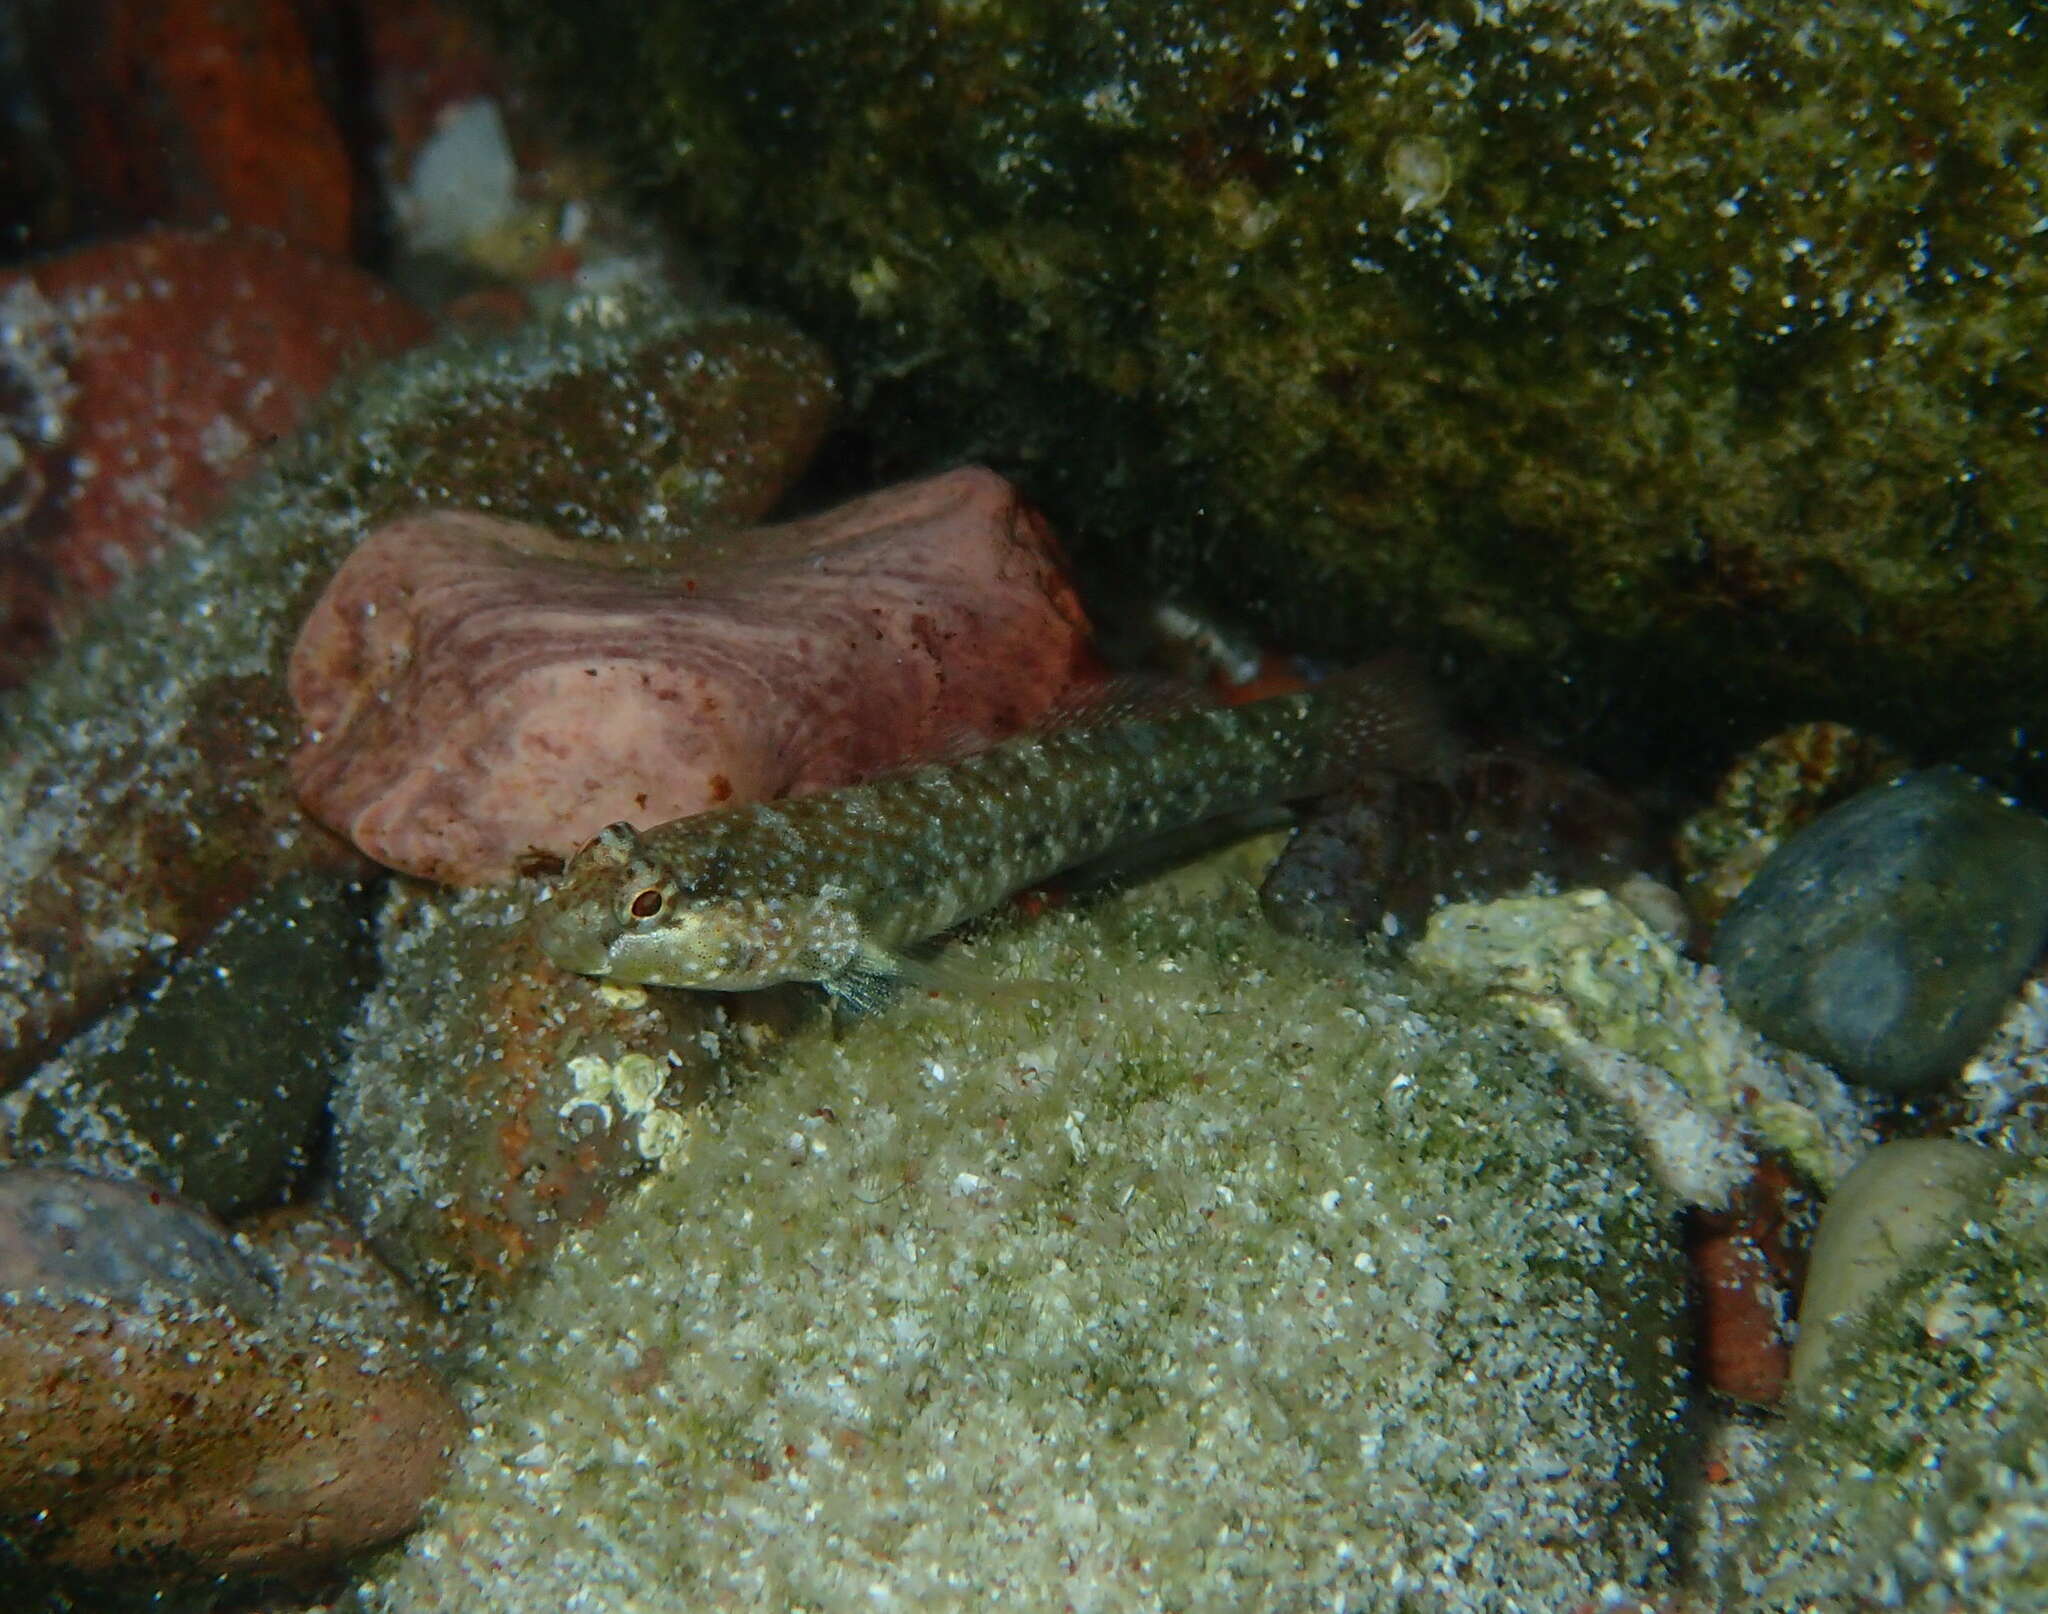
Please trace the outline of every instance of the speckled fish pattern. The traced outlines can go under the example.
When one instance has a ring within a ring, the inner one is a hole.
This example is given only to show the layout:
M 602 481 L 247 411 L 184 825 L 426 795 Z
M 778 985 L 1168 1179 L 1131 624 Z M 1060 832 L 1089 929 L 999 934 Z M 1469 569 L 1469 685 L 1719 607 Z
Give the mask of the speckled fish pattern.
M 1317 793 L 1363 769 L 1430 772 L 1444 759 L 1443 725 L 1422 678 L 1405 664 L 1380 662 L 1309 690 L 1243 705 L 1109 721 L 1099 713 L 1006 741 L 958 760 L 915 767 L 857 785 L 785 801 L 717 809 L 639 831 L 614 824 L 570 861 L 542 928 L 544 949 L 564 968 L 623 981 L 727 990 L 809 979 L 860 1002 L 874 981 L 902 971 L 901 949 L 951 929 L 1055 873 L 1214 819 Z

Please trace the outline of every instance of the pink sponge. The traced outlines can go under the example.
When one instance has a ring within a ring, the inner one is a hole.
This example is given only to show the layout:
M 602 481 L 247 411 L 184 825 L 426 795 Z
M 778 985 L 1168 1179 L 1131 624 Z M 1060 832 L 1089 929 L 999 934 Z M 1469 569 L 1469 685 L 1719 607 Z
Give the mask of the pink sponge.
M 805 521 L 747 532 L 655 569 L 519 524 L 455 510 L 403 518 L 374 532 L 340 569 L 312 610 L 290 658 L 290 692 L 310 732 L 290 764 L 306 810 L 388 867 L 459 885 L 505 880 L 532 854 L 565 856 L 611 820 L 644 826 L 724 803 L 831 788 L 978 733 L 995 738 L 1030 724 L 1091 668 L 1087 623 L 1044 522 L 999 475 L 973 467 L 885 490 Z

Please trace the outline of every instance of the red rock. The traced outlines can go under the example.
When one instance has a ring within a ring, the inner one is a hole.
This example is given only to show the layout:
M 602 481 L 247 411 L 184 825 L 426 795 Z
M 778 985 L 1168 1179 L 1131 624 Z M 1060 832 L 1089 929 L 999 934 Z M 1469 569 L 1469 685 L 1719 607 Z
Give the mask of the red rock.
M 149 222 L 202 226 L 218 220 L 268 229 L 317 251 L 345 256 L 355 244 L 355 168 L 336 120 L 323 98 L 302 6 L 290 0 L 77 0 L 53 11 L 40 35 L 40 68 L 60 80 L 52 99 L 74 184 L 98 216 L 118 227 Z
M 140 1572 L 168 1578 L 301 1571 L 408 1530 L 443 1473 L 462 1424 L 449 1394 L 411 1350 L 393 1342 L 421 1334 L 416 1318 L 395 1317 L 383 1328 L 385 1307 L 358 1255 L 329 1253 L 312 1279 L 287 1249 L 276 1296 L 250 1272 L 233 1285 L 220 1280 L 243 1259 L 207 1218 L 148 1188 L 55 1172 L 0 1173 L 0 1181 L 29 1190 L 0 1196 L 0 1246 L 62 1240 L 74 1218 L 47 1214 L 52 1195 L 70 1198 L 84 1227 L 120 1212 L 120 1252 L 57 1251 L 34 1291 L 0 1298 L 0 1427 L 0 1533 L 32 1563 L 79 1573 Z M 341 1327 L 328 1320 L 344 1281 L 365 1297 Z
M 649 824 L 721 804 L 831 788 L 974 734 L 1013 733 L 1047 710 L 1088 662 L 1088 627 L 1044 522 L 993 472 L 969 468 L 887 490 L 807 521 L 746 533 L 680 567 L 633 567 L 535 529 L 461 511 L 401 519 L 371 536 L 342 567 L 307 619 L 291 659 L 290 688 L 310 735 L 292 761 L 293 781 L 309 813 L 391 868 L 463 885 L 506 879 L 533 853 L 564 857 L 610 820 Z
M 430 321 L 363 272 L 253 232 L 154 231 L 61 255 L 0 279 L 0 314 L 10 338 L 0 349 L 0 447 L 11 441 L 22 451 L 0 466 L 0 689 L 21 682 L 82 602 L 157 555 L 175 532 L 203 520 L 266 447 L 298 426 L 308 406 L 352 361 L 390 354 L 430 335 Z
M 1794 1305 L 1796 1282 L 1788 1226 L 1804 1193 L 1784 1166 L 1767 1158 L 1727 1210 L 1712 1212 L 1695 1210 L 1688 1219 L 1687 1245 L 1699 1301 L 1700 1362 L 1706 1383 L 1717 1392 L 1752 1404 L 1771 1405 L 1782 1396 L 1790 1366 L 1791 1343 L 1786 1326 Z
M 40 434 L 39 476 L 56 505 L 34 517 L 49 533 L 40 547 L 61 590 L 94 594 L 157 554 L 173 531 L 203 518 L 263 449 L 298 425 L 307 407 L 350 362 L 397 351 L 430 335 L 431 323 L 370 275 L 260 233 L 164 231 L 147 233 L 61 255 L 0 281 L 0 304 L 42 315 L 35 396 L 58 412 L 58 432 Z

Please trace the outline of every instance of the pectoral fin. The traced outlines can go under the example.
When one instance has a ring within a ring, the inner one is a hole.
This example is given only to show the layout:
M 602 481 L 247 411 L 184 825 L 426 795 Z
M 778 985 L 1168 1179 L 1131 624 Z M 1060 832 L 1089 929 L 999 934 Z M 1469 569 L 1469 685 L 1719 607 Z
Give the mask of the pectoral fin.
M 887 949 L 864 941 L 851 960 L 820 982 L 836 1003 L 857 1014 L 871 1013 L 885 1004 L 912 967 L 910 961 Z
M 902 988 L 945 994 L 990 997 L 1010 995 L 1024 989 L 1035 993 L 1043 983 L 1002 981 L 944 956 L 915 957 L 871 943 L 863 943 L 852 961 L 821 982 L 837 1003 L 856 1013 L 868 1013 L 884 1005 Z

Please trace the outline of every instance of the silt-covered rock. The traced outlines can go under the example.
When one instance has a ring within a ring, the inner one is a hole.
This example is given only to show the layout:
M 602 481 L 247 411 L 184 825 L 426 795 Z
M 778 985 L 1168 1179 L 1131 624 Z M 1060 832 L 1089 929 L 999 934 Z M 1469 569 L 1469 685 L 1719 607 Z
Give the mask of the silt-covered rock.
M 704 1605 L 981 1607 L 1010 1598 L 1117 1611 L 1300 1595 L 1364 1610 L 1568 1608 L 1607 1581 L 1660 1585 L 1681 1433 L 1680 1275 L 1668 1211 L 1612 1117 L 1494 1029 L 1471 1034 L 1425 1017 L 1356 957 L 1272 937 L 1243 885 L 1184 906 L 1148 893 L 985 938 L 966 965 L 1025 982 L 962 998 L 912 996 L 827 1036 L 796 1035 L 760 1074 L 699 1112 L 689 1145 L 499 1310 L 470 1367 L 484 1428 L 419 1541 L 372 1572 L 362 1601 L 388 1614 L 636 1606 L 679 1585 Z

